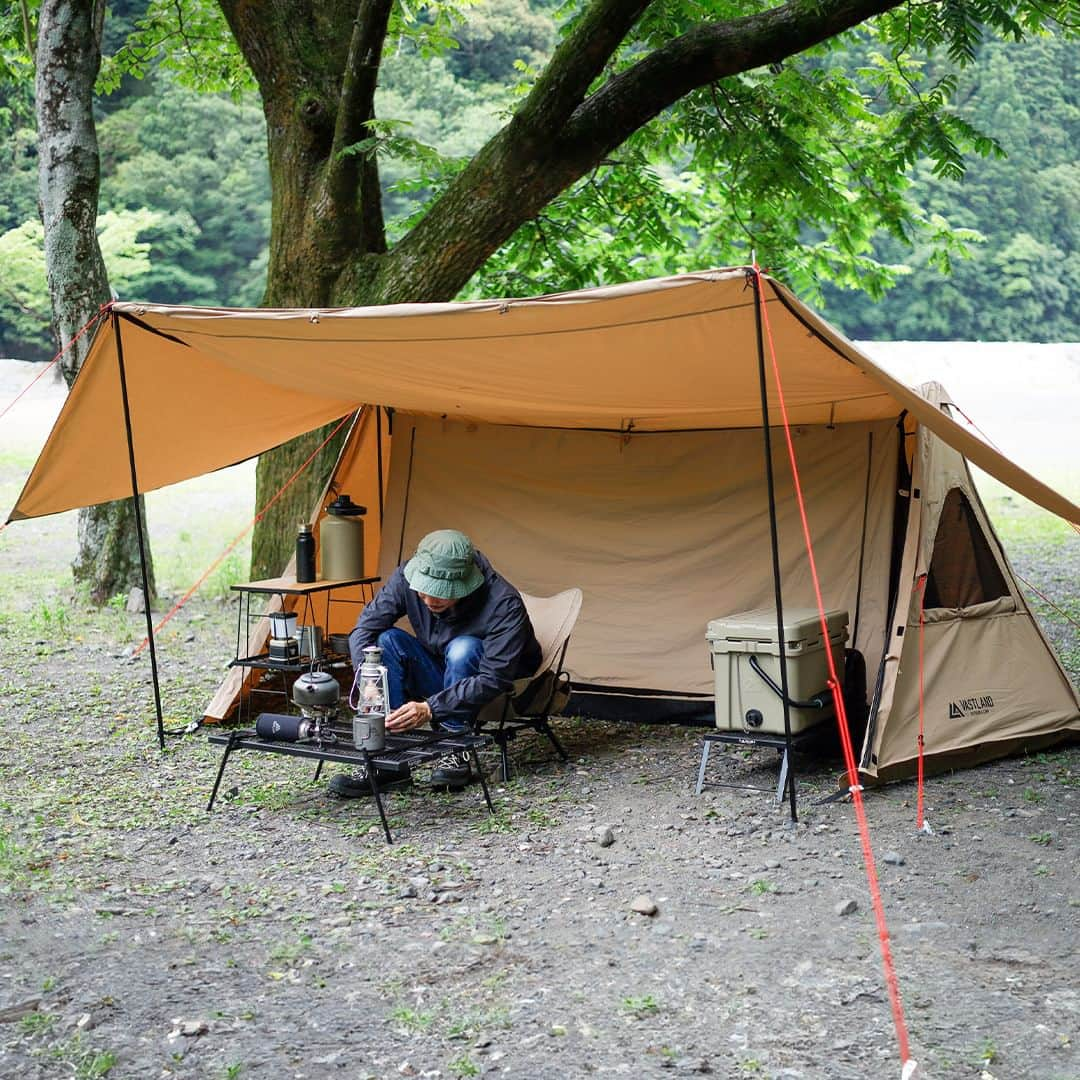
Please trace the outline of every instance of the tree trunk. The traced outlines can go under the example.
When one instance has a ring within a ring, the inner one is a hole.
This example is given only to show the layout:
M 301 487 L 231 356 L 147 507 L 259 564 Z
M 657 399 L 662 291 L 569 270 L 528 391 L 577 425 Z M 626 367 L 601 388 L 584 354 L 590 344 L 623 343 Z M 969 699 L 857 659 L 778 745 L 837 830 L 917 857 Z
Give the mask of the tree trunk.
M 40 208 L 44 227 L 46 270 L 53 311 L 55 336 L 60 344 L 67 343 L 110 297 L 107 274 L 97 239 L 96 226 L 100 164 L 92 106 L 94 85 L 100 65 L 100 42 L 105 3 L 92 0 L 43 0 L 39 16 L 36 61 L 36 107 L 38 134 Z M 142 582 L 133 500 L 123 500 L 79 510 L 78 552 L 72 567 L 76 582 L 87 584 L 91 598 L 100 604 Z M 65 353 L 60 365 L 69 388 L 89 351 L 89 339 L 84 335 Z M 152 567 L 147 566 L 151 595 L 154 589 Z M 108 322 L 102 323 L 99 332 L 108 332 Z
M 309 6 L 304 0 L 287 0 L 273 5 L 221 4 L 260 84 L 268 134 L 268 155 L 272 189 L 272 220 L 268 282 L 263 304 L 274 307 L 323 307 L 339 303 L 362 304 L 370 301 L 360 280 L 343 301 L 340 281 L 344 270 L 365 255 L 374 262 L 369 271 L 353 271 L 356 279 L 374 277 L 374 265 L 385 248 L 377 169 L 373 161 L 338 156 L 337 150 L 366 136 L 362 123 L 370 116 L 382 39 L 390 6 L 388 0 L 362 0 L 360 7 L 348 0 Z M 299 522 L 308 520 L 344 440 L 344 428 L 278 498 L 280 490 L 334 428 L 331 424 L 260 456 L 256 472 L 256 507 L 261 509 L 277 498 L 256 524 L 253 537 L 251 575 L 255 580 L 280 574 L 293 550 Z M 317 385 L 320 371 L 312 366 L 310 379 Z M 344 75 L 347 67 L 357 76 L 349 81 Z

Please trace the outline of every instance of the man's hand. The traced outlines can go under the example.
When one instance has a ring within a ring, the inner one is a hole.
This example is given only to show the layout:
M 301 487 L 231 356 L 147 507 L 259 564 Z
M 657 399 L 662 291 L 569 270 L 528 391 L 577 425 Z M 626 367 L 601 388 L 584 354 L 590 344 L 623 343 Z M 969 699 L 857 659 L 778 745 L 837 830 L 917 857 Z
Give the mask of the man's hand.
M 415 728 L 430 721 L 432 717 L 432 710 L 426 701 L 406 702 L 388 715 L 386 722 L 387 731 L 400 732 Z

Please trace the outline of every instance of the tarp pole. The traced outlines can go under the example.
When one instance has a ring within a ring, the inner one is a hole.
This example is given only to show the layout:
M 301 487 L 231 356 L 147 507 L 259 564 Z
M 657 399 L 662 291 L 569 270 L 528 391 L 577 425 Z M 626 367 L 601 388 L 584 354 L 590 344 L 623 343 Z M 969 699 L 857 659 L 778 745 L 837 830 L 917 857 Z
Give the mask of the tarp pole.
M 383 522 L 384 510 L 383 450 L 382 415 L 382 405 L 376 405 L 376 438 L 377 456 L 379 524 L 381 530 Z
M 165 736 L 151 606 L 145 534 L 140 505 L 131 419 L 119 318 L 115 310 L 110 316 L 112 320 L 117 352 L 121 393 L 125 425 L 140 562 L 143 595 L 151 664 L 159 747 L 165 749 Z
M 791 728 L 781 576 L 771 444 L 764 343 L 761 310 L 763 300 L 759 274 L 755 266 L 752 278 L 755 297 L 755 324 L 763 434 L 769 513 L 774 592 L 776 611 L 785 741 L 785 757 L 791 821 L 797 822 L 797 814 Z

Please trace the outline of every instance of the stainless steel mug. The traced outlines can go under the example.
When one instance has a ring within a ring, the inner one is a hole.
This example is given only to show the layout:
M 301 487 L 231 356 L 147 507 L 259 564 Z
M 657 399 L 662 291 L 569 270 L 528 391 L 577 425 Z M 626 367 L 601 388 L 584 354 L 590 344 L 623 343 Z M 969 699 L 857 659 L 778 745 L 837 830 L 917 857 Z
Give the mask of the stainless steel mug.
M 322 655 L 322 632 L 321 627 L 314 625 L 303 625 L 296 628 L 295 636 L 298 644 L 300 658 L 308 660 L 317 659 Z
M 369 753 L 378 752 L 385 748 L 385 714 L 379 713 L 360 713 L 355 716 L 353 722 L 353 738 L 354 746 L 358 749 L 366 749 Z

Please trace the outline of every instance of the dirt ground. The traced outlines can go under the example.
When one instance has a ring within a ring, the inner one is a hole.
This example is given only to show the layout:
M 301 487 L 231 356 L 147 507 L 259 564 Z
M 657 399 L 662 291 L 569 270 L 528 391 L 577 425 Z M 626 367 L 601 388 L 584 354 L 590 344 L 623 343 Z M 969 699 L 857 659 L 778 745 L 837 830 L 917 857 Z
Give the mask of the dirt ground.
M 852 805 L 826 802 L 840 767 L 836 759 L 798 758 L 799 823 L 767 793 L 714 785 L 694 796 L 700 730 L 563 720 L 557 727 L 572 756 L 564 765 L 530 734 L 513 746 L 514 778 L 492 784 L 497 814 L 488 816 L 477 788 L 458 795 L 430 792 L 423 779 L 390 801 L 397 844 L 385 845 L 371 803 L 333 801 L 301 761 L 235 757 L 212 815 L 204 810 L 220 756 L 202 732 L 171 740 L 162 755 L 154 738 L 148 658 L 128 655 L 142 622 L 118 605 L 91 613 L 70 589 L 73 522 L 65 517 L 13 526 L 0 535 L 0 688 L 5 706 L 0 753 L 0 1078 L 311 1078 L 685 1076 L 847 1080 L 901 1076 L 901 1064 Z M 1072 746 L 928 779 L 925 806 L 933 835 L 917 834 L 913 782 L 867 792 L 866 805 L 911 1053 L 929 1078 L 1080 1079 L 1080 973 L 1075 946 L 1080 918 L 1080 747 Z M 235 610 L 228 598 L 199 596 L 159 636 L 166 723 L 177 727 L 201 712 L 234 649 Z M 1048 541 L 1041 534 L 1012 550 L 1018 570 L 1074 612 L 1080 537 Z M 772 787 L 776 754 L 735 750 L 713 754 L 711 781 Z M 236 509 L 236 490 L 220 479 L 192 493 L 203 515 Z M 1075 627 L 1060 619 L 1046 624 L 1076 678 L 1080 667 Z M 0 488 L 10 502 L 25 455 L 0 445 Z M 167 563 L 167 539 L 191 513 L 162 504 L 157 528 Z M 633 910 L 644 896 L 656 913 Z

